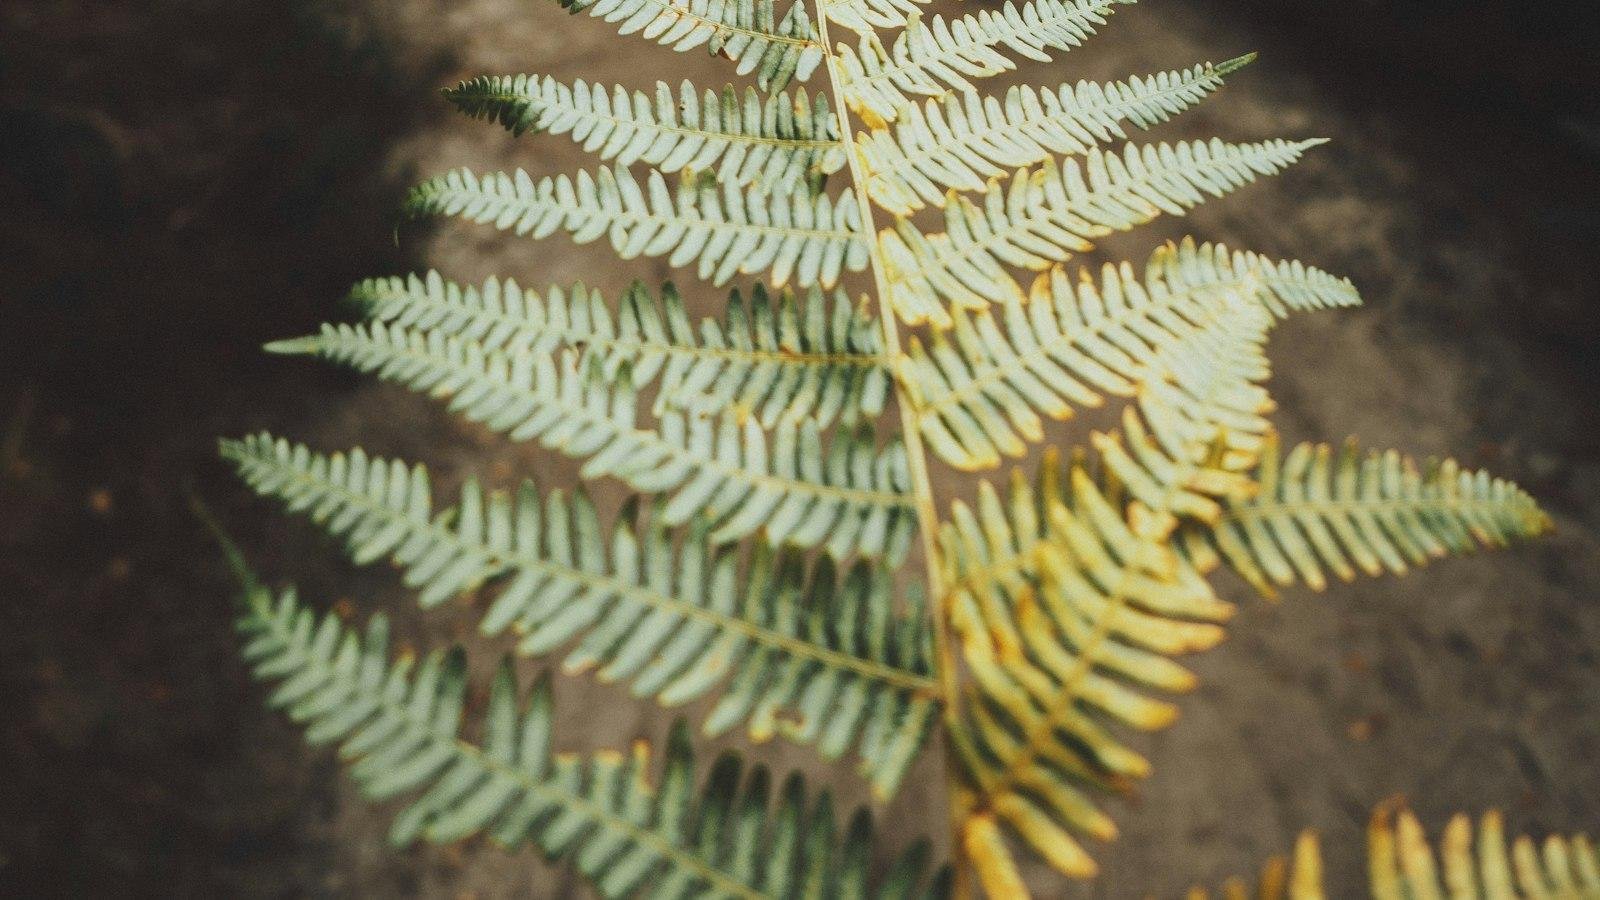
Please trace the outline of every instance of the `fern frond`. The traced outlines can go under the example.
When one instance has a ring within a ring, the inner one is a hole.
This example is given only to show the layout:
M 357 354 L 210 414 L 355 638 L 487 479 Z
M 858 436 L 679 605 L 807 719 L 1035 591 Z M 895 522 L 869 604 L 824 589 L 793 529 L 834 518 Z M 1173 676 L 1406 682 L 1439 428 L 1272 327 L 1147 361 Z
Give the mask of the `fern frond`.
M 863 773 L 882 797 L 893 794 L 939 709 L 922 604 L 897 614 L 888 568 L 861 560 L 841 577 L 825 554 L 808 569 L 797 554 L 777 552 L 761 541 L 747 554 L 710 545 L 706 519 L 679 530 L 665 524 L 659 500 L 641 526 L 638 497 L 628 503 L 608 534 L 586 492 L 541 494 L 533 481 L 525 482 L 514 496 L 465 484 L 459 505 L 435 512 L 426 469 L 356 451 L 325 456 L 264 434 L 224 443 L 223 453 L 253 490 L 308 516 L 346 544 L 353 559 L 362 565 L 390 556 L 427 607 L 491 584 L 495 593 L 480 625 L 487 637 L 515 629 L 523 655 L 543 655 L 577 640 L 564 665 L 569 674 L 594 669 L 601 681 L 628 681 L 634 693 L 674 705 L 720 693 L 703 726 L 713 736 L 744 722 L 757 741 L 776 736 L 817 747 L 830 760 L 858 748 Z
M 1137 503 L 1126 512 L 1102 490 L 1078 458 L 1062 479 L 1053 452 L 1047 453 L 1037 490 L 1015 474 L 1005 503 L 986 481 L 981 487 L 976 512 L 956 503 L 941 535 L 953 629 L 974 679 L 950 736 L 967 781 L 957 794 L 964 818 L 959 839 L 991 896 L 1019 896 L 1020 875 L 1002 832 L 1009 830 L 1063 873 L 1087 878 L 1096 868 L 1077 836 L 1110 839 L 1117 830 L 1085 789 L 1115 790 L 1148 772 L 1148 763 L 1104 726 L 1109 720 L 1147 731 L 1170 723 L 1176 708 L 1147 691 L 1188 691 L 1196 679 L 1170 657 L 1215 645 L 1231 610 L 1163 541 L 1155 520 Z
M 406 213 L 413 217 L 448 215 L 539 239 L 564 229 L 580 244 L 605 236 L 623 259 L 666 256 L 672 266 L 697 265 L 698 276 L 722 286 L 739 273 L 753 274 L 768 270 L 772 285 L 832 286 L 843 271 L 861 271 L 868 263 L 868 249 L 853 191 L 837 198 L 798 190 L 782 197 L 718 182 L 708 173 L 684 177 L 674 193 L 660 171 L 651 171 L 642 187 L 627 168 L 601 166 L 594 175 L 581 170 L 574 179 L 564 175 L 535 182 L 523 170 L 480 177 L 462 168 L 414 187 L 405 204 Z
M 1006 183 L 992 179 L 979 202 L 953 194 L 944 209 L 946 232 L 927 236 L 904 217 L 880 235 L 891 301 L 903 321 L 948 327 L 953 319 L 938 298 L 967 309 L 982 310 L 995 300 L 1021 296 L 1021 289 L 1007 272 L 1006 265 L 1038 270 L 1093 247 L 1091 239 L 1145 224 L 1163 213 L 1179 215 L 1202 202 L 1206 194 L 1218 196 L 1287 167 L 1320 140 L 1293 142 L 1279 140 L 1250 144 L 1211 142 L 1126 146 L 1120 154 L 1092 149 L 1081 164 L 1074 158 L 1036 170 L 1020 170 Z
M 914 844 L 875 889 L 867 872 L 876 838 L 869 813 L 858 811 L 841 841 L 827 793 L 811 802 L 799 775 L 785 781 L 776 809 L 769 808 L 770 776 L 763 766 L 748 771 L 733 753 L 720 758 L 697 794 L 689 739 L 680 722 L 669 741 L 659 787 L 649 778 L 650 747 L 637 741 L 630 752 L 600 751 L 588 756 L 552 752 L 552 702 L 547 678 L 540 680 L 523 700 L 511 664 L 502 664 L 489 691 L 481 745 L 462 736 L 467 667 L 461 650 L 390 662 L 386 620 L 374 616 L 363 638 L 330 614 L 318 617 L 289 590 L 274 601 L 264 589 L 256 589 L 238 623 L 246 642 L 243 653 L 259 680 L 277 683 L 268 703 L 305 727 L 311 744 L 337 743 L 353 777 L 369 798 L 415 797 L 394 820 L 389 837 L 399 847 L 421 839 L 445 844 L 480 833 L 509 848 L 531 841 L 552 859 L 568 858 L 604 897 L 703 895 L 748 898 L 783 897 L 812 888 L 818 896 L 906 897 L 917 891 L 926 877 L 926 846 Z M 942 896 L 943 874 L 928 886 L 929 896 Z
M 1191 526 L 1184 535 L 1186 549 L 1204 569 L 1224 561 L 1265 595 L 1274 596 L 1276 587 L 1302 582 L 1319 591 L 1326 587 L 1328 571 L 1346 582 L 1358 575 L 1400 574 L 1437 558 L 1538 536 L 1551 528 L 1551 521 L 1532 497 L 1509 481 L 1460 467 L 1454 460 L 1430 461 L 1421 471 L 1414 460 L 1395 451 L 1362 453 L 1353 441 L 1337 453 L 1328 445 L 1301 444 L 1281 456 L 1276 436 L 1271 434 L 1253 478 L 1260 486 L 1254 497 L 1231 500 L 1222 515 L 1209 527 Z
M 285 349 L 314 354 L 447 401 L 451 410 L 517 440 L 530 440 L 574 458 L 585 458 L 583 478 L 614 477 L 643 493 L 673 493 L 664 515 L 672 524 L 682 524 L 703 511 L 718 523 L 710 538 L 722 544 L 762 530 L 773 543 L 825 547 L 839 559 L 855 553 L 900 561 L 916 529 L 904 446 L 896 439 L 879 448 L 869 423 L 836 432 L 826 442 L 816 419 L 782 419 L 769 435 L 754 417 L 732 408 L 712 418 L 666 409 L 655 427 L 639 427 L 631 375 L 608 381 L 597 359 L 566 351 L 559 360 L 525 347 L 490 351 L 473 342 L 374 323 L 364 326 L 325 326 L 321 334 L 285 345 Z
M 1263 304 L 1273 311 L 1357 305 L 1361 299 L 1350 282 L 1295 263 L 1285 263 L 1186 239 L 1181 245 L 1169 244 L 1152 253 L 1141 280 L 1129 264 L 1103 266 L 1099 286 L 1084 269 L 1075 284 L 1059 266 L 1035 279 L 1028 299 L 1005 298 L 1001 323 L 988 311 L 969 314 L 957 306 L 951 331 L 933 331 L 931 349 L 913 336 L 900 375 L 913 399 L 914 419 L 932 451 L 961 470 L 998 466 L 1002 455 L 1019 456 L 1043 437 L 1041 415 L 1065 420 L 1078 408 L 1099 406 L 1105 395 L 1131 397 L 1143 382 L 1172 378 L 1170 366 L 1185 359 L 1175 348 L 1194 342 L 1221 317 L 1231 314 L 1239 299 Z
M 1219 897 L 1228 900 L 1325 900 L 1322 857 L 1319 843 L 1315 832 L 1308 830 L 1301 833 L 1295 844 L 1292 861 L 1277 855 L 1265 861 L 1253 886 L 1245 878 L 1233 877 L 1223 883 Z M 1186 900 L 1210 900 L 1210 892 L 1198 886 L 1186 893 Z
M 1369 873 L 1374 900 L 1399 900 L 1414 897 L 1561 898 L 1592 900 L 1600 897 L 1600 855 L 1586 835 L 1548 836 L 1540 848 L 1526 834 L 1515 838 L 1508 851 L 1502 816 L 1493 810 L 1481 817 L 1475 843 L 1471 820 L 1463 813 L 1451 818 L 1439 842 L 1437 858 L 1419 821 L 1410 810 L 1392 803 L 1378 806 L 1368 825 Z
M 1222 86 L 1224 76 L 1250 62 L 1251 55 L 1216 65 L 1207 64 L 1104 84 L 1084 81 L 1045 91 L 1018 85 L 1007 90 L 1004 100 L 970 91 L 905 107 L 892 132 L 886 129 L 871 130 L 858 140 L 871 199 L 893 214 L 907 216 L 929 205 L 943 208 L 948 191 L 982 191 L 988 178 L 1044 161 L 1054 154 L 1082 154 L 1114 139 L 1127 139 L 1124 121 L 1145 129 L 1172 118 Z
M 819 0 L 819 8 L 828 20 L 866 36 L 878 28 L 891 29 L 902 28 L 907 24 L 909 17 L 920 12 L 920 4 L 925 4 L 929 0 Z
M 774 299 L 760 283 L 751 290 L 748 304 L 737 289 L 730 296 L 724 321 L 704 318 L 695 326 L 673 284 L 664 284 L 658 299 L 637 281 L 624 294 L 615 315 L 597 291 L 578 284 L 567 290 L 552 286 L 543 294 L 492 277 L 480 287 L 453 283 L 432 272 L 422 276 L 370 279 L 355 286 L 350 299 L 372 320 L 425 333 L 425 343 L 456 339 L 475 343 L 484 352 L 514 352 L 524 347 L 538 354 L 585 346 L 600 359 L 608 378 L 627 370 L 636 389 L 659 381 L 655 413 L 674 407 L 702 414 L 736 406 L 757 410 L 763 426 L 771 428 L 782 418 L 814 417 L 824 426 L 840 418 L 849 425 L 881 414 L 890 386 L 879 327 L 863 309 L 853 306 L 841 290 L 829 296 L 814 287 L 799 295 L 786 289 Z M 272 346 L 294 350 L 296 341 Z
M 998 10 L 983 10 L 948 21 L 938 14 L 925 24 L 918 13 L 911 13 L 891 48 L 884 48 L 875 35 L 864 36 L 856 50 L 841 44 L 835 57 L 832 72 L 838 79 L 847 105 L 873 128 L 895 120 L 903 107 L 911 105 L 914 95 L 939 96 L 950 90 L 973 90 L 970 78 L 985 78 L 1016 68 L 1016 62 L 997 48 L 1003 47 L 1027 59 L 1049 62 L 1048 50 L 1065 51 L 1082 44 L 1118 5 L 1134 0 L 1026 0 L 1020 7 L 1009 0 Z
M 1481 816 L 1475 835 L 1472 820 L 1463 813 L 1451 818 L 1436 846 L 1431 845 L 1423 826 L 1403 802 L 1391 800 L 1376 807 L 1367 828 L 1370 895 L 1375 900 L 1406 900 L 1410 898 L 1455 898 L 1459 900 L 1546 900 L 1600 900 L 1600 854 L 1587 835 L 1549 835 L 1540 845 L 1527 835 L 1516 836 L 1508 848 L 1502 815 L 1493 809 Z M 1321 855 L 1316 834 L 1308 829 L 1297 840 L 1292 868 L 1279 857 L 1266 863 L 1254 891 L 1243 879 L 1230 879 L 1222 889 L 1223 898 L 1254 896 L 1269 900 L 1321 900 L 1324 896 Z M 1188 900 L 1207 900 L 1209 893 L 1199 887 L 1188 892 Z
M 599 163 L 567 176 L 450 171 L 411 190 L 408 217 L 453 216 L 521 236 L 606 240 L 623 260 L 653 258 L 720 286 L 749 275 L 764 282 L 731 294 L 724 317 L 695 320 L 670 282 L 657 294 L 635 281 L 613 306 L 584 284 L 533 292 L 509 280 L 455 285 L 436 274 L 365 281 L 350 296 L 367 320 L 268 345 L 275 352 L 317 356 L 433 397 L 469 422 L 580 461 L 580 479 L 612 477 L 631 491 L 614 520 L 604 521 L 586 489 L 490 491 L 468 478 L 455 502 L 435 501 L 426 468 L 353 450 L 325 455 L 264 433 L 221 444 L 245 483 L 341 539 L 356 563 L 393 562 L 424 607 L 481 599 L 479 630 L 527 657 L 561 654 L 565 673 L 587 672 L 668 706 L 695 702 L 700 731 L 806 743 L 830 760 L 852 754 L 880 800 L 894 794 L 937 722 L 947 738 L 953 853 L 964 877 L 926 871 L 927 844 L 913 846 L 875 883 L 867 871 L 878 851 L 866 810 L 841 835 L 827 793 L 812 801 L 795 775 L 774 802 L 771 775 L 725 754 L 697 792 L 686 723 L 673 727 L 659 788 L 650 782 L 650 751 L 553 754 L 548 680 L 524 699 L 509 657 L 492 682 L 481 729 L 463 730 L 467 669 L 461 649 L 390 659 L 382 617 L 362 637 L 245 574 L 244 656 L 313 743 L 337 743 L 369 797 L 413 796 L 391 829 L 396 844 L 485 836 L 571 860 L 604 897 L 965 897 L 968 868 L 994 898 L 1027 896 L 1016 852 L 1025 848 L 1072 877 L 1096 872 L 1087 842 L 1117 833 L 1100 800 L 1150 771 L 1127 734 L 1167 726 L 1196 679 L 1179 658 L 1217 645 L 1233 610 L 1205 579 L 1226 562 L 1259 588 L 1391 570 L 1545 531 L 1550 519 L 1516 486 L 1456 466 L 1304 446 L 1282 457 L 1268 419 L 1266 334 L 1288 312 L 1359 304 L 1353 285 L 1319 270 L 1190 241 L 1071 279 L 1061 264 L 1105 236 L 1185 211 L 1287 167 L 1318 141 L 1111 144 L 1195 106 L 1252 56 L 1114 81 L 981 94 L 977 82 L 1082 45 L 1126 0 L 1015 0 L 960 16 L 923 15 L 924 0 L 816 0 L 814 21 L 804 0 L 617 0 L 559 0 L 560 4 L 670 48 L 724 56 L 761 88 L 655 84 L 654 92 L 532 75 L 478 76 L 444 92 L 461 111 L 512 131 L 564 135 Z M 1518 844 L 1507 861 L 1496 817 L 1475 875 L 1463 823 L 1446 832 L 1445 889 L 1600 896 L 1600 861 L 1587 841 Z M 1045 423 L 1120 398 L 1121 416 L 1067 460 L 1045 447 L 1037 478 L 981 485 L 940 524 L 923 444 L 956 469 L 985 469 L 1030 452 Z M 1373 823 L 1373 882 L 1383 898 L 1439 894 L 1434 861 L 1414 817 Z M 1317 843 L 1303 837 L 1293 867 L 1268 867 L 1261 895 L 1321 896 Z M 898 571 L 919 531 L 931 603 Z M 852 305 L 839 281 L 870 267 L 879 296 Z M 903 434 L 879 436 L 892 384 Z M 831 97 L 796 87 L 825 65 Z M 832 49 L 830 25 L 857 31 L 859 41 Z M 932 206 L 944 225 L 928 233 L 913 219 Z M 878 232 L 874 204 L 896 219 Z M 852 185 L 827 187 L 848 164 Z M 1027 293 L 1013 270 L 1037 272 Z
M 584 13 L 617 25 L 620 34 L 638 33 L 647 39 L 682 52 L 702 46 L 711 56 L 722 56 L 737 63 L 737 72 L 743 76 L 753 72 L 762 90 L 779 91 L 792 80 L 806 81 L 822 61 L 824 51 L 803 2 L 794 2 L 782 19 L 777 16 L 774 0 L 558 0 L 572 14 Z
M 764 99 L 748 86 L 742 98 L 731 84 L 718 93 L 708 89 L 702 93 L 685 80 L 675 96 L 669 85 L 658 81 L 653 95 L 578 81 L 569 86 L 544 75 L 479 76 L 444 92 L 447 99 L 472 117 L 496 121 L 517 135 L 529 130 L 568 135 L 585 150 L 623 167 L 642 161 L 664 172 L 715 171 L 719 183 L 757 187 L 766 192 L 783 193 L 840 170 L 847 162 L 837 135 L 837 119 L 821 92 L 812 103 L 805 91 L 770 94 Z

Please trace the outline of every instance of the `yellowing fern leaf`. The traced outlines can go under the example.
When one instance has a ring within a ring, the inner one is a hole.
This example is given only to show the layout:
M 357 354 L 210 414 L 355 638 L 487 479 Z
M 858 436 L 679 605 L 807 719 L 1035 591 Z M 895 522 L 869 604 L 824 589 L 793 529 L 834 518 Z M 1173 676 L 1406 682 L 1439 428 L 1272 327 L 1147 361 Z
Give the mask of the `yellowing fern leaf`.
M 1084 787 L 1115 790 L 1148 772 L 1149 764 L 1101 723 L 1109 719 L 1140 729 L 1159 728 L 1173 721 L 1174 707 L 1145 694 L 1146 690 L 1186 691 L 1195 678 L 1169 657 L 1214 646 L 1231 609 L 1162 541 L 1160 520 L 1138 503 L 1123 512 L 1077 461 L 1062 483 L 1048 457 L 1037 491 L 1014 476 L 1008 503 L 984 486 L 976 514 L 957 504 L 941 540 L 954 632 L 974 681 L 948 734 L 966 780 L 957 795 L 965 845 L 992 896 L 1007 896 L 1017 868 L 996 826 L 1003 826 L 1066 875 L 1093 875 L 1095 863 L 1075 835 L 1106 839 L 1117 833 L 1112 821 L 1096 808 Z
M 1388 801 L 1375 808 L 1367 828 L 1370 895 L 1374 900 L 1415 900 L 1419 898 L 1483 900 L 1592 900 L 1600 897 L 1600 853 L 1585 834 L 1548 836 L 1541 845 L 1526 835 L 1515 837 L 1508 850 L 1502 815 L 1493 809 L 1481 816 L 1476 830 L 1466 814 L 1452 816 L 1435 848 L 1417 817 L 1399 801 Z M 1278 857 L 1268 861 L 1254 887 L 1241 878 L 1230 879 L 1220 892 L 1225 899 L 1256 897 L 1266 900 L 1321 900 L 1326 897 L 1321 852 L 1316 832 L 1306 831 L 1297 840 L 1292 864 Z M 1211 894 L 1200 887 L 1189 891 L 1189 900 L 1207 900 Z

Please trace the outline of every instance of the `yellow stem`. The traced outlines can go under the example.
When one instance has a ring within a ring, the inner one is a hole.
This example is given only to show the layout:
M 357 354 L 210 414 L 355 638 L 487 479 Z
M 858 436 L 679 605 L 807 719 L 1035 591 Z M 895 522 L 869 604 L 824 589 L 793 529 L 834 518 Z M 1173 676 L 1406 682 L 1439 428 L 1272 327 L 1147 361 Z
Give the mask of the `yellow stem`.
M 926 567 L 926 586 L 930 597 L 940 690 L 947 722 L 956 715 L 959 681 L 950 638 L 937 541 L 937 516 L 925 452 L 922 444 L 916 413 L 904 391 L 896 392 Z M 828 31 L 828 20 L 823 0 L 815 0 L 818 32 L 839 125 L 839 132 L 866 235 L 884 339 L 884 354 L 897 369 L 902 357 L 898 321 L 889 299 L 890 293 L 862 162 Z M 952 898 L 963 900 L 971 896 L 970 873 L 962 857 L 962 810 L 956 800 L 957 772 L 953 753 L 945 749 L 945 767 L 950 800 L 950 834 L 953 875 Z M 893 373 L 899 385 L 899 371 Z

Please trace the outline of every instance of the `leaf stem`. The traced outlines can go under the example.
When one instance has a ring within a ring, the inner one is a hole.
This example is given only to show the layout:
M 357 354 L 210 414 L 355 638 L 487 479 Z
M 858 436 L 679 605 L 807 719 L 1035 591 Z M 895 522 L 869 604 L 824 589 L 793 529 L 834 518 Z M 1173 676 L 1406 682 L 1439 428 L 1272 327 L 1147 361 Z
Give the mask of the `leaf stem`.
M 940 692 L 947 722 L 957 706 L 959 679 L 950 636 L 937 537 L 937 516 L 926 455 L 921 438 L 916 411 L 905 392 L 897 389 L 896 397 L 911 476 L 926 569 L 926 585 L 931 601 L 931 615 Z M 858 150 L 834 50 L 828 34 L 828 20 L 824 0 L 815 0 L 818 33 L 838 121 L 838 133 L 846 156 L 866 238 L 882 328 L 884 354 L 897 369 L 902 356 L 898 319 L 891 303 L 885 264 L 881 253 L 863 160 Z M 950 849 L 953 875 L 952 898 L 963 900 L 971 896 L 970 874 L 962 858 L 962 812 L 955 800 L 958 773 L 953 754 L 946 748 L 945 756 L 946 781 L 949 786 Z M 894 373 L 898 386 L 899 371 Z

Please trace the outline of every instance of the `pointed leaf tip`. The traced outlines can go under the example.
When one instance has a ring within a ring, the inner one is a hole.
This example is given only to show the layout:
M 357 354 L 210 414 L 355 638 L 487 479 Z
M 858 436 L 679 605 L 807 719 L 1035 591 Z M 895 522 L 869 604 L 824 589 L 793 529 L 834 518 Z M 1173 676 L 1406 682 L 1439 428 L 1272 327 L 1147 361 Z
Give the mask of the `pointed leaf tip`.
M 262 349 L 266 352 L 281 355 L 306 355 L 315 353 L 319 349 L 320 341 L 316 336 L 304 336 L 302 337 L 272 341 L 264 344 Z
M 1254 62 L 1259 56 L 1258 52 L 1253 51 L 1213 66 L 1213 71 L 1219 76 L 1225 76 L 1237 71 Z

